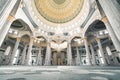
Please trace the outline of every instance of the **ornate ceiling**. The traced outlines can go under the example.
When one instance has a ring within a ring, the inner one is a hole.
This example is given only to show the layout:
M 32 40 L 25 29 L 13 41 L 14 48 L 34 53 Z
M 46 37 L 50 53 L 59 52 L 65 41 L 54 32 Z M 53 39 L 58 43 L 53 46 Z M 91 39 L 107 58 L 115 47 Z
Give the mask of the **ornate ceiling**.
M 64 23 L 69 21 L 75 18 L 80 12 L 82 8 L 84 1 L 85 0 L 34 0 L 35 5 L 40 15 L 42 16 L 47 20 L 54 23 Z

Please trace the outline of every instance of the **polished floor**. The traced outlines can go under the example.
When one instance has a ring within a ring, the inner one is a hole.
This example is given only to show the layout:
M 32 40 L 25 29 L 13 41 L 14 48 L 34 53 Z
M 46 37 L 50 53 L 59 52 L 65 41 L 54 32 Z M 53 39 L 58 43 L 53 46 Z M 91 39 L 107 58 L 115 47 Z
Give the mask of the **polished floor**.
M 79 66 L 81 67 L 77 66 L 0 66 L 0 80 L 120 80 L 120 66 L 100 66 L 102 67 L 94 66 L 95 67 L 91 66 Z

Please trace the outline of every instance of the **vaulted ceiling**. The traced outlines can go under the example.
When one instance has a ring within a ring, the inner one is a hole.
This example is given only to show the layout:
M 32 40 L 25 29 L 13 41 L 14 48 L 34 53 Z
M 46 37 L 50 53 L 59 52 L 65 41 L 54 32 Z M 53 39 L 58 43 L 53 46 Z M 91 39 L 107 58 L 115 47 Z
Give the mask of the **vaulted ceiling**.
M 47 20 L 54 23 L 64 23 L 69 21 L 75 18 L 80 12 L 83 6 L 84 0 L 34 0 L 34 2 L 38 12 L 39 12 L 39 14 Z

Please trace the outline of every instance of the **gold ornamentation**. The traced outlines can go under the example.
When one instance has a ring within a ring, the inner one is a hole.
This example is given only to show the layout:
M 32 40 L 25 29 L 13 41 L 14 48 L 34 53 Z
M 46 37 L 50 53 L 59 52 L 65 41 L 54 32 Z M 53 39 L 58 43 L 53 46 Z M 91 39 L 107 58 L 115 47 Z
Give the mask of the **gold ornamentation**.
M 63 1 L 57 0 L 34 0 L 35 4 L 36 7 L 41 16 L 42 16 L 49 21 L 56 23 L 64 23 L 69 21 L 76 17 L 80 12 L 82 8 L 84 0 L 61 0 Z
M 11 15 L 9 15 L 7 19 L 12 22 L 13 21 L 15 20 L 15 17 Z

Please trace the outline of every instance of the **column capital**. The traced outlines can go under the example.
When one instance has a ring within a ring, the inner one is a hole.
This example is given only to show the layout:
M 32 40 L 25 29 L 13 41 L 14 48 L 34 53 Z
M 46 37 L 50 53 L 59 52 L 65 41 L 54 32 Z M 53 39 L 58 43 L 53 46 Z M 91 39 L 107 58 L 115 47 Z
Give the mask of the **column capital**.
M 87 37 L 84 37 L 81 39 L 86 40 L 87 40 Z
M 16 40 L 19 41 L 21 40 L 21 37 L 17 37 Z
M 11 15 L 9 15 L 7 19 L 8 21 L 13 22 L 15 19 L 15 17 Z
M 32 37 L 29 38 L 33 40 L 34 40 L 34 39 L 33 35 Z
M 89 42 L 89 45 L 92 45 L 92 42 Z
M 108 21 L 107 17 L 106 16 L 101 19 L 104 23 L 105 23 L 109 22 Z
M 95 39 L 97 42 L 100 41 L 100 38 L 95 38 Z
M 27 46 L 29 42 L 24 42 L 24 45 Z

